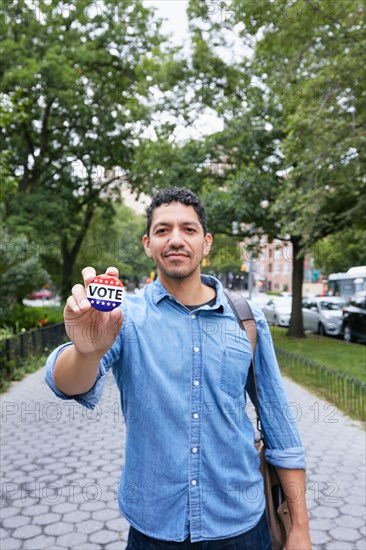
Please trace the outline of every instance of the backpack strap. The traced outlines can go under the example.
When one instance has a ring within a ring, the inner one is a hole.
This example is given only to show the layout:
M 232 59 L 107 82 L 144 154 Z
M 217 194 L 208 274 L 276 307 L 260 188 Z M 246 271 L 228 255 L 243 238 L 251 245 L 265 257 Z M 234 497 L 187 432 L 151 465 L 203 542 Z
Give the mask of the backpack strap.
M 251 345 L 252 351 L 251 365 L 250 366 L 249 373 L 253 394 L 253 403 L 256 411 L 257 419 L 257 427 L 260 433 L 261 433 L 258 392 L 255 374 L 254 357 L 257 339 L 257 329 L 253 313 L 249 304 L 243 296 L 236 292 L 228 289 L 224 289 L 224 292 L 229 303 L 242 329 L 246 332 Z

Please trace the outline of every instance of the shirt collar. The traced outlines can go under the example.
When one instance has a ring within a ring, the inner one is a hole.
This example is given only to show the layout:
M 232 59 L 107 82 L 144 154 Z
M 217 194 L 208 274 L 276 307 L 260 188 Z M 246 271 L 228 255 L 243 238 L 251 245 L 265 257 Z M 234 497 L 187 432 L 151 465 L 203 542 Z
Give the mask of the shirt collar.
M 218 310 L 223 313 L 224 307 L 224 296 L 223 287 L 220 281 L 214 277 L 207 275 L 201 274 L 201 279 L 202 283 L 215 288 L 216 292 L 216 301 L 214 305 L 210 307 L 206 305 L 201 309 L 211 309 Z M 160 301 L 166 297 L 175 299 L 175 297 L 170 294 L 160 281 L 158 277 L 152 284 L 152 299 L 154 304 L 157 305 Z

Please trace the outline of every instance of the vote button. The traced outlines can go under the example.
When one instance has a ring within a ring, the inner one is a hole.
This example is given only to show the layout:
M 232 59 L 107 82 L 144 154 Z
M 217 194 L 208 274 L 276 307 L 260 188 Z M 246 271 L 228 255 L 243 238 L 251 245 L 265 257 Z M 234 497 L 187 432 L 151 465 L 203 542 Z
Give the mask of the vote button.
M 105 312 L 110 311 L 120 306 L 125 296 L 125 290 L 121 281 L 115 277 L 110 275 L 99 275 L 87 286 L 87 296 L 93 308 Z

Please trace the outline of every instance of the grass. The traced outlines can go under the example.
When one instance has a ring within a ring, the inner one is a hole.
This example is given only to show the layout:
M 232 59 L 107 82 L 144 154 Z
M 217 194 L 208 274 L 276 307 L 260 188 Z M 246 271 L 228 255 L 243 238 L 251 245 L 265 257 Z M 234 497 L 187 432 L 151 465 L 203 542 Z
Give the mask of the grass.
M 290 338 L 286 336 L 287 330 L 276 327 L 271 327 L 271 331 L 277 351 L 278 360 L 282 373 L 309 389 L 316 395 L 333 403 L 341 410 L 356 419 L 364 421 L 366 417 L 365 378 L 365 368 L 366 346 L 346 343 L 340 340 L 309 334 L 303 339 Z M 343 378 L 332 374 L 333 371 L 340 371 L 357 380 L 356 384 Z M 324 366 L 331 370 L 331 373 L 303 361 L 303 359 L 308 359 Z M 283 355 L 280 350 L 294 354 L 294 358 Z
M 277 347 L 313 360 L 330 368 L 344 372 L 365 384 L 366 382 L 366 346 L 361 344 L 348 343 L 336 338 L 319 336 L 315 334 L 306 334 L 306 339 L 300 339 L 290 338 L 286 336 L 287 329 L 271 326 L 271 332 L 274 345 Z

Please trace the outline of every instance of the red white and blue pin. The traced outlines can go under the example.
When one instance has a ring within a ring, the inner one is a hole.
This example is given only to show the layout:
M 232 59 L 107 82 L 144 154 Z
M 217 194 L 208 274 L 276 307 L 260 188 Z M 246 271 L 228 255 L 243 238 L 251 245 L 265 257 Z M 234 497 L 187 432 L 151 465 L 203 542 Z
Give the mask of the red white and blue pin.
M 93 308 L 104 312 L 111 311 L 120 306 L 125 296 L 125 290 L 122 282 L 114 276 L 108 275 L 99 275 L 87 286 L 87 296 Z

